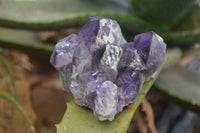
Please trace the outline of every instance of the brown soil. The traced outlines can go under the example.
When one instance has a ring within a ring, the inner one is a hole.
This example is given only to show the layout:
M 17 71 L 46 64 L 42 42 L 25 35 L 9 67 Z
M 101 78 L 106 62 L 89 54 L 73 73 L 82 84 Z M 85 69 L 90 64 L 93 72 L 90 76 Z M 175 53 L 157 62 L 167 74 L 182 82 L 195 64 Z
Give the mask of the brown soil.
M 16 51 L 9 51 L 4 57 L 8 63 L 14 75 L 18 93 L 19 97 L 19 102 L 22 107 L 26 113 L 30 116 L 32 120 L 35 125 L 35 133 L 55 133 L 56 131 L 55 124 L 60 122 L 64 113 L 66 109 L 66 102 L 71 99 L 71 95 L 65 91 L 61 90 L 61 85 L 59 79 L 58 73 L 53 69 L 47 59 L 46 61 L 38 60 L 38 58 L 31 58 L 31 64 L 28 56 L 24 54 L 20 53 Z M 7 101 L 0 98 L 0 133 L 31 133 L 33 132 L 29 124 L 25 120 L 15 107 Z M 13 94 L 11 82 L 8 74 L 6 70 L 0 62 L 0 91 L 8 94 L 13 98 Z
M 0 133 L 31 133 L 33 132 L 30 125 L 27 122 L 24 118 L 14 106 L 7 101 L 3 99 L 0 98 Z M 19 98 L 19 102 L 22 107 L 34 123 L 35 123 L 36 119 L 36 115 L 31 105 L 32 105 L 30 97 L 30 86 L 27 81 L 28 78 L 24 73 L 26 70 L 18 64 L 19 62 L 13 61 L 15 60 L 11 56 L 7 56 L 6 60 L 10 67 L 12 71 L 15 78 L 15 81 L 17 88 Z M 13 98 L 13 94 L 11 82 L 8 74 L 6 70 L 2 65 L 0 62 L 0 91 L 6 93 Z M 22 54 L 21 57 L 23 58 Z

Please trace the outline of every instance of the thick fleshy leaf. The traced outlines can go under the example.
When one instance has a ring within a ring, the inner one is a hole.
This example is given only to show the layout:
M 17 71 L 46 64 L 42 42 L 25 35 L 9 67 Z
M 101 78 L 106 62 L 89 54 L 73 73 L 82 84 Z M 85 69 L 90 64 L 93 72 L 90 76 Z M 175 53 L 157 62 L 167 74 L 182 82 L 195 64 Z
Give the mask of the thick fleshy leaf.
M 193 9 L 191 13 L 184 19 L 185 20 L 176 25 L 176 27 L 174 27 L 173 31 L 177 31 L 175 32 L 180 31 L 178 32 L 191 31 L 193 29 L 199 29 L 200 27 L 200 5 L 196 5 Z
M 173 32 L 165 33 L 163 36 L 165 40 L 165 41 L 169 42 L 168 44 L 172 43 L 173 44 L 177 44 L 183 46 L 194 45 L 192 44 L 199 43 L 200 41 L 200 6 L 199 6 L 195 8 L 194 9 L 193 13 L 184 20 L 184 21 L 177 25 L 176 26 Z
M 161 0 L 132 0 L 133 12 L 133 14 L 135 14 L 144 20 L 156 25 L 163 26 L 161 27 L 165 29 L 169 29 L 168 27 L 174 26 L 178 22 L 187 16 L 191 11 L 197 2 L 195 1 L 197 0 L 169 0 L 165 1 Z
M 200 41 L 200 29 L 196 29 L 194 30 L 182 32 L 174 32 L 165 34 L 165 35 L 164 39 L 170 44 L 171 44 L 183 47 L 191 46 L 195 44 L 195 43 L 199 43 Z
M 131 6 L 125 1 L 113 0 L 104 1 L 96 0 L 95 1 L 89 0 L 84 1 L 80 0 L 60 0 L 56 1 L 52 0 L 45 0 L 41 1 L 33 0 L 28 1 L 14 0 L 8 1 L 1 1 L 0 8 L 0 26 L 5 27 L 26 29 L 43 30 L 56 30 L 71 27 L 80 27 L 84 25 L 87 21 L 90 15 L 100 16 L 110 18 L 116 20 L 120 25 L 124 34 L 128 40 L 132 40 L 132 35 L 152 30 L 156 32 L 165 32 L 169 29 L 169 25 L 163 27 L 163 26 L 156 25 L 150 21 L 147 21 L 133 14 L 130 15 Z M 187 44 L 193 44 L 193 42 L 199 42 L 199 34 L 185 34 L 179 33 L 179 27 L 176 33 L 162 34 L 161 35 L 165 40 L 167 42 L 175 42 Z M 190 1 L 190 0 L 185 0 L 182 3 L 182 0 L 177 0 L 181 2 L 180 9 L 176 9 L 179 11 L 186 8 L 186 10 L 183 10 L 183 14 L 187 14 L 186 12 L 191 9 L 185 7 L 190 7 L 194 0 Z M 189 30 L 194 27 L 189 19 L 189 22 L 182 26 L 177 24 L 176 29 L 180 26 L 182 27 L 191 27 L 186 29 Z M 139 1 L 133 1 L 138 3 L 133 5 L 137 7 L 143 2 Z M 192 15 L 191 19 L 196 19 L 196 15 Z M 146 10 L 146 8 L 142 8 L 139 12 L 143 12 L 143 9 Z M 170 15 L 175 16 L 174 9 L 172 14 Z M 158 18 L 160 19 L 155 19 L 156 22 L 162 19 Z M 168 16 L 166 20 L 171 20 Z M 196 14 L 200 11 L 195 10 Z M 191 4 L 183 4 L 188 2 Z M 152 4 L 157 6 L 160 4 Z M 168 12 L 172 10 L 167 9 Z M 176 21 L 180 23 L 179 19 Z M 157 11 L 157 8 L 153 9 Z M 163 16 L 167 16 L 162 14 L 161 14 Z
M 57 126 L 57 133 L 64 133 L 69 132 L 73 133 L 77 132 L 86 133 L 125 133 L 133 116 L 137 108 L 146 94 L 148 92 L 155 80 L 162 68 L 164 66 L 177 59 L 180 55 L 178 54 L 174 54 L 174 50 L 172 56 L 169 53 L 168 55 L 165 59 L 163 64 L 159 69 L 154 76 L 154 78 L 152 78 L 148 81 L 144 83 L 143 87 L 141 90 L 134 103 L 129 105 L 129 106 L 116 116 L 116 118 L 112 121 L 100 121 L 94 116 L 92 111 L 85 108 L 81 107 L 76 104 L 75 104 L 74 100 L 70 101 L 67 105 L 67 109 L 64 116 L 63 117 L 62 121 Z
M 2 47 L 14 49 L 20 50 L 29 54 L 36 55 L 41 57 L 45 57 L 49 58 L 53 50 L 53 46 L 52 46 L 45 44 L 41 43 L 37 38 L 34 32 L 22 30 L 14 30 L 0 27 L 0 47 Z
M 43 30 L 60 29 L 70 27 L 80 27 L 84 25 L 88 20 L 88 16 L 92 15 L 105 17 L 113 19 L 118 21 L 121 26 L 126 30 L 134 31 L 138 33 L 150 30 L 152 31 L 152 26 L 146 22 L 143 21 L 137 17 L 132 16 L 128 15 L 130 11 L 130 5 L 126 1 L 110 0 L 103 1 L 97 0 L 57 0 L 59 1 L 51 0 L 47 0 L 39 1 L 35 0 L 27 1 L 22 1 L 12 0 L 10 1 L 2 1 L 0 5 L 0 26 L 7 27 L 26 29 Z M 153 28 L 154 32 L 157 28 Z
M 84 0 L 86 1 L 80 0 L 56 0 L 58 1 L 52 0 L 41 0 L 43 1 L 31 0 L 24 1 L 18 0 L 12 0 L 8 1 L 1 1 L 0 10 L 0 16 L 1 18 L 18 22 L 49 22 L 61 20 L 65 18 L 68 18 L 73 17 L 79 14 L 85 14 L 89 12 L 106 11 L 113 11 L 121 13 L 128 13 L 129 11 L 129 7 L 127 2 L 127 6 L 123 4 L 126 1 L 123 1 L 120 3 L 116 1 L 111 0 L 103 1 L 104 2 L 97 0 L 94 1 L 90 0 Z
M 155 86 L 161 91 L 165 93 L 169 96 L 171 97 L 178 102 L 185 106 L 190 107 L 193 109 L 200 111 L 200 69 L 199 65 L 200 55 L 199 53 L 200 49 L 198 50 L 193 50 L 188 53 L 191 53 L 186 55 L 180 60 L 179 64 L 164 71 L 160 74 L 156 82 L 155 81 Z
M 166 64 L 164 65 L 163 70 L 167 69 L 175 65 L 176 63 L 177 65 L 177 63 L 180 59 L 182 55 L 182 53 L 181 49 L 177 48 L 172 48 L 174 49 L 168 49 L 166 55 L 166 60 L 169 56 L 169 58 L 173 58 L 173 60 L 172 60 Z

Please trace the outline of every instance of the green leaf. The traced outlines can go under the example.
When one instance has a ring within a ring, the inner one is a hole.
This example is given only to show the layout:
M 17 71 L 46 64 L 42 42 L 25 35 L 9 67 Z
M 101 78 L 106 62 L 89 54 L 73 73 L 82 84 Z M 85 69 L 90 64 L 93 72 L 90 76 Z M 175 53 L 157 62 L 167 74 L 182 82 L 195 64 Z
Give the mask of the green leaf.
M 165 61 L 166 60 L 171 60 L 166 63 L 165 64 L 163 67 L 164 70 L 173 66 L 176 64 L 177 64 L 177 63 L 181 57 L 182 55 L 182 51 L 178 48 L 174 48 L 172 49 L 173 48 L 167 50 Z
M 0 47 L 3 47 L 7 48 L 16 49 L 27 53 L 32 55 L 36 55 L 40 57 L 47 58 L 49 58 L 53 50 L 53 46 L 49 46 L 51 45 L 41 43 L 37 38 L 34 32 L 30 31 L 20 30 L 15 30 L 3 28 L 0 27 Z
M 189 16 L 188 16 L 182 21 L 177 24 L 176 27 L 173 28 L 173 31 L 178 32 L 190 31 L 192 30 L 199 29 L 200 27 L 200 6 L 199 5 L 195 6 L 192 10 L 192 11 Z
M 182 46 L 191 46 L 195 44 L 200 42 L 200 8 L 199 6 L 195 8 L 194 7 L 193 13 L 189 16 L 181 23 L 178 26 L 177 24 L 174 30 L 173 28 L 173 32 L 171 31 L 168 33 L 164 33 L 163 38 L 164 36 L 165 41 L 169 42 L 173 44 L 178 44 Z
M 40 30 L 56 30 L 71 27 L 81 27 L 87 22 L 89 15 L 93 15 L 106 17 L 116 19 L 124 30 L 127 30 L 138 33 L 154 29 L 156 30 L 158 27 L 152 25 L 147 22 L 142 21 L 142 20 L 135 16 L 130 16 L 129 12 L 130 8 L 130 5 L 124 1 L 112 0 L 106 0 L 102 1 L 98 0 L 56 0 L 58 1 L 53 0 L 49 0 L 37 1 L 39 0 L 23 1 L 14 0 L 12 1 L 2 1 L 0 5 L 0 26 L 3 27 Z
M 78 15 L 76 14 L 86 14 L 89 12 L 94 12 L 103 11 L 123 13 L 128 13 L 130 8 L 126 6 L 122 6 L 125 4 L 119 4 L 121 3 L 111 0 L 104 1 L 94 0 L 56 0 L 58 1 L 52 0 L 44 0 L 40 1 L 34 0 L 23 0 L 25 1 L 17 0 L 12 0 L 10 1 L 1 1 L 0 10 L 0 14 L 1 18 L 18 22 L 31 22 L 29 23 L 38 22 L 49 22 L 61 20 L 64 18 L 70 18 L 76 16 Z
M 176 32 L 166 33 L 164 36 L 163 34 L 163 38 L 165 39 L 166 42 L 167 40 L 168 44 L 173 44 L 181 46 L 192 46 L 196 43 L 200 43 L 200 29 L 194 29 L 196 30 L 181 32 Z
M 17 88 L 15 83 L 15 79 L 10 68 L 8 64 L 2 55 L 0 53 L 0 61 L 5 68 L 8 73 L 8 75 L 9 75 L 12 86 L 13 89 L 11 90 L 13 91 L 15 100 L 18 101 L 18 95 Z
M 116 118 L 112 121 L 100 121 L 94 116 L 92 111 L 85 108 L 79 106 L 72 100 L 68 103 L 67 104 L 67 109 L 64 116 L 63 117 L 62 121 L 57 125 L 57 133 L 124 133 L 126 132 L 134 114 L 137 108 L 151 87 L 162 68 L 165 65 L 169 63 L 175 59 L 179 57 L 179 53 L 175 54 L 173 52 L 172 57 L 169 53 L 165 59 L 164 62 L 155 75 L 152 79 L 147 82 L 144 83 L 143 87 L 140 91 L 140 93 L 137 97 L 134 103 L 129 105 L 128 107 L 124 109 L 121 113 L 117 114 Z
M 190 61 L 199 54 L 200 50 L 199 48 L 198 51 L 194 50 L 190 51 L 190 54 L 186 54 L 186 56 L 180 60 L 179 64 L 166 70 L 162 72 L 161 73 L 155 83 L 155 85 L 160 91 L 165 93 L 166 94 L 173 100 L 188 108 L 189 106 L 192 110 L 193 109 L 196 111 L 200 111 L 200 79 L 199 62 L 197 66 L 193 65 L 194 66 L 198 69 L 196 71 L 195 68 L 188 68 L 188 65 L 192 65 Z
M 144 20 L 150 23 L 161 26 L 162 28 L 166 30 L 170 28 L 179 22 L 184 18 L 192 11 L 193 7 L 197 4 L 196 0 L 169 0 L 165 1 L 161 0 L 132 0 L 133 14 L 137 15 L 138 16 Z
M 0 92 L 0 98 L 2 98 L 6 100 L 16 107 L 17 109 L 22 115 L 28 123 L 32 126 L 33 123 L 32 122 L 28 115 L 27 115 L 19 104 L 19 103 L 9 96 L 7 94 L 3 93 Z

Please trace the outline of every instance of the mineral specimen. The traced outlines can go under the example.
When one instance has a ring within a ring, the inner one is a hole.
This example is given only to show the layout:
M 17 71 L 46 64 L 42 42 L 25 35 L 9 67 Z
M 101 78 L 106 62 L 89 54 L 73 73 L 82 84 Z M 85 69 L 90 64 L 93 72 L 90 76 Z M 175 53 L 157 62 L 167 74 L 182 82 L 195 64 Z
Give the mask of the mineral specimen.
M 162 38 L 153 32 L 148 32 L 146 33 L 145 33 L 135 36 L 134 40 L 134 44 L 133 46 L 137 51 L 137 52 L 141 58 L 146 68 L 147 69 L 143 70 L 143 74 L 145 75 L 147 81 L 148 80 L 149 80 L 151 76 L 155 71 L 161 64 L 162 63 L 165 56 L 165 52 L 163 51 L 166 51 L 166 44 L 164 43 Z
M 91 16 L 88 22 L 80 31 L 78 35 L 73 34 L 59 41 L 56 45 L 50 60 L 51 64 L 59 71 L 64 90 L 72 92 L 75 101 L 78 105 L 87 107 L 93 110 L 95 116 L 100 120 L 108 120 L 112 121 L 117 113 L 123 110 L 123 107 L 133 102 L 137 96 L 144 82 L 149 80 L 162 63 L 166 52 L 166 44 L 164 43 L 162 38 L 152 31 L 135 36 L 134 42 L 127 43 L 122 35 L 121 30 L 118 24 L 115 20 L 95 16 Z

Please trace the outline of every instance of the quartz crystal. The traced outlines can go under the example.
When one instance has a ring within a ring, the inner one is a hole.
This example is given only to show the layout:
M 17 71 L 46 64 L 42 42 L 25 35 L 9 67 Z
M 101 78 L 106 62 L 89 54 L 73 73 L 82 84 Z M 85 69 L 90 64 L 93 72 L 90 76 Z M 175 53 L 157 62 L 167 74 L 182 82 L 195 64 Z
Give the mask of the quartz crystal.
M 73 34 L 59 41 L 56 45 L 50 60 L 51 63 L 59 72 L 63 87 L 66 91 L 70 91 L 73 95 L 75 101 L 78 105 L 87 107 L 93 110 L 95 116 L 100 120 L 108 120 L 112 121 L 117 113 L 123 110 L 124 106 L 133 103 L 145 81 L 149 80 L 162 63 L 164 59 L 166 51 L 166 45 L 161 37 L 152 31 L 135 36 L 134 41 L 127 43 L 122 34 L 119 24 L 114 20 L 95 16 L 91 16 L 88 21 L 88 23 L 83 26 L 78 35 Z
M 147 81 L 148 80 L 150 79 L 152 75 L 156 70 L 162 63 L 164 59 L 166 52 L 166 45 L 161 37 L 156 34 L 153 32 L 146 32 L 148 33 L 139 34 L 141 35 L 136 35 L 134 39 L 134 43 L 133 45 L 137 52 L 141 58 L 146 68 L 147 69 L 143 70 L 143 74 L 145 75 Z

